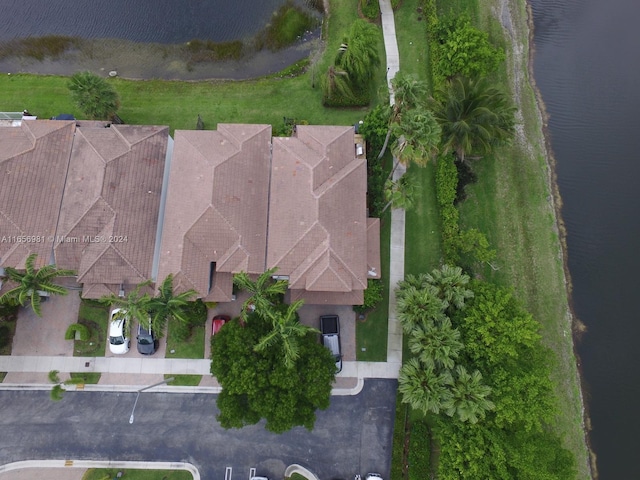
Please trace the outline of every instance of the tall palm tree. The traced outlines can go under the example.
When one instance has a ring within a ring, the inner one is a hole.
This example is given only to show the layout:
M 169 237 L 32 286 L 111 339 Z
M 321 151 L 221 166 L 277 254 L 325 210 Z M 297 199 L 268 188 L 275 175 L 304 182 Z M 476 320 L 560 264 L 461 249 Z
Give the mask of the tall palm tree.
M 401 164 L 408 166 L 412 163 L 422 167 L 426 165 L 436 154 L 441 140 L 442 131 L 440 125 L 431 111 L 421 106 L 418 106 L 403 113 L 398 122 L 391 125 L 391 129 L 396 139 L 392 147 L 392 152 Z
M 407 210 L 413 207 L 414 199 L 416 193 L 417 185 L 413 177 L 406 175 L 404 175 L 395 181 L 388 179 L 385 181 L 384 190 L 385 199 L 387 203 L 380 213 L 380 218 L 389 207 L 405 209 Z
M 400 322 L 405 333 L 409 334 L 420 324 L 431 321 L 438 322 L 442 322 L 445 317 L 444 311 L 447 307 L 446 302 L 439 298 L 438 293 L 436 288 L 432 286 L 420 289 L 411 286 L 405 289 L 400 289 L 396 290 L 398 319 Z
M 261 351 L 279 344 L 283 351 L 283 360 L 287 368 L 292 368 L 299 356 L 299 351 L 298 338 L 305 336 L 310 332 L 319 332 L 316 329 L 300 323 L 298 317 L 297 311 L 303 304 L 304 300 L 299 300 L 285 307 L 287 309 L 271 309 L 268 314 L 272 324 L 272 330 L 266 335 L 260 339 L 254 350 Z
M 141 290 L 149 286 L 152 281 L 146 281 L 139 284 L 124 297 L 120 297 L 112 293 L 108 296 L 102 297 L 99 301 L 104 304 L 121 309 L 115 317 L 122 317 L 127 316 L 132 319 L 136 320 L 146 328 L 150 328 L 150 316 L 151 296 L 147 293 L 142 293 Z M 128 322 L 129 329 L 132 322 Z
M 107 119 L 116 113 L 120 104 L 118 94 L 110 84 L 105 79 L 87 71 L 75 73 L 70 79 L 67 86 L 71 93 L 72 98 L 80 110 L 91 119 L 100 120 Z
M 469 276 L 464 274 L 461 267 L 444 264 L 439 269 L 435 269 L 430 273 L 425 275 L 426 282 L 438 288 L 440 297 L 448 303 L 458 309 L 464 309 L 466 300 L 474 297 L 473 291 L 467 287 L 470 280 Z
M 450 402 L 450 386 L 453 381 L 449 372 L 445 371 L 440 373 L 436 371 L 433 367 L 424 366 L 415 358 L 411 358 L 401 367 L 399 375 L 399 390 L 402 395 L 402 402 L 409 404 L 412 408 L 421 412 L 426 415 L 429 413 L 439 414 L 442 407 Z
M 28 301 L 36 315 L 41 316 L 41 294 L 67 295 L 67 289 L 54 283 L 54 280 L 59 277 L 76 275 L 73 270 L 59 269 L 54 265 L 46 265 L 39 269 L 35 269 L 35 262 L 38 255 L 34 253 L 29 255 L 25 263 L 25 270 L 21 271 L 11 267 L 5 267 L 5 275 L 9 281 L 16 285 L 11 288 L 0 297 L 0 303 L 24 306 Z
M 273 310 L 275 304 L 281 296 L 285 294 L 289 283 L 285 280 L 273 280 L 273 276 L 278 268 L 272 268 L 259 275 L 254 282 L 245 271 L 234 275 L 233 282 L 240 289 L 250 292 L 251 296 L 244 302 L 241 313 L 242 320 L 246 322 L 249 312 L 254 311 L 263 318 L 267 318 L 269 313 Z
M 425 322 L 415 328 L 411 333 L 408 343 L 410 351 L 415 354 L 423 365 L 436 369 L 441 369 L 452 370 L 455 365 L 455 361 L 464 347 L 463 343 L 460 340 L 460 333 L 458 329 L 453 327 L 449 318 L 445 318 L 440 322 Z
M 483 384 L 481 373 L 476 370 L 470 375 L 462 365 L 458 365 L 455 370 L 455 377 L 451 387 L 451 396 L 446 399 L 442 406 L 446 414 L 450 416 L 456 415 L 460 421 L 467 422 L 474 424 L 480 419 L 485 417 L 487 411 L 493 410 L 496 406 L 488 398 L 492 390 L 489 386 Z
M 447 83 L 445 87 L 437 92 L 436 99 L 433 103 L 435 116 L 442 128 L 442 147 L 443 153 L 454 151 L 459 161 L 464 161 L 468 155 L 483 156 L 490 153 L 494 147 L 508 141 L 514 135 L 514 115 L 515 109 L 508 98 L 504 93 L 493 87 L 485 79 L 471 79 L 463 77 L 455 77 Z
M 174 318 L 188 325 L 189 321 L 187 316 L 189 311 L 190 300 L 196 296 L 197 292 L 191 289 L 179 294 L 174 294 L 173 283 L 173 275 L 169 274 L 165 279 L 160 286 L 157 295 L 150 299 L 148 308 L 150 313 L 151 322 L 156 332 L 159 333 L 163 331 L 168 319 Z
M 388 130 L 386 137 L 381 150 L 376 159 L 380 160 L 385 152 L 393 131 L 392 126 L 400 121 L 402 114 L 407 111 L 418 107 L 426 105 L 428 97 L 428 84 L 414 75 L 407 75 L 399 70 L 391 81 L 391 85 L 394 95 L 394 102 Z
M 338 50 L 334 64 L 348 73 L 354 87 L 361 88 L 367 87 L 376 69 L 380 62 L 380 58 L 377 46 L 380 33 L 378 27 L 362 19 L 354 21 Z

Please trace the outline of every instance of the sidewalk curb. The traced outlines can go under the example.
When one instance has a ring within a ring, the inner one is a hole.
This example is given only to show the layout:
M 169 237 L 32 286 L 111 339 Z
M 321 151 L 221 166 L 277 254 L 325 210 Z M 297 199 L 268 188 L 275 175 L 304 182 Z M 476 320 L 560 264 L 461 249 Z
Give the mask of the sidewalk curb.
M 136 393 L 145 385 L 108 385 L 88 384 L 79 390 L 76 385 L 62 385 L 65 390 L 71 392 L 80 392 L 84 391 L 93 392 L 108 392 L 131 393 Z M 159 386 L 153 388 L 152 392 L 161 393 L 184 394 L 219 394 L 223 387 L 171 386 Z M 49 391 L 53 388 L 54 384 L 32 384 L 0 383 L 0 390 L 25 391 Z M 336 388 L 332 389 L 331 396 L 345 396 L 356 395 L 360 393 L 364 385 L 364 378 L 358 378 L 356 387 L 349 388 Z
M 164 470 L 184 470 L 189 471 L 192 475 L 194 480 L 200 480 L 201 478 L 198 470 L 193 464 L 184 462 L 153 462 L 131 461 L 103 461 L 81 460 L 69 460 L 31 460 L 15 462 L 0 466 L 0 474 L 6 472 L 29 468 L 41 468 L 45 469 L 56 468 L 106 468 L 139 469 Z

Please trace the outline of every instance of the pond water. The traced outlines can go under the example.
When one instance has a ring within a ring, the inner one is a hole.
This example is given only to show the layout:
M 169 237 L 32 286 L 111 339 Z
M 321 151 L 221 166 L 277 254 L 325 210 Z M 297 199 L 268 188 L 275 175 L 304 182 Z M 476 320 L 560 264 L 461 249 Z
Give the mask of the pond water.
M 264 27 L 272 14 L 286 0 L 111 0 L 105 1 L 83 0 L 2 0 L 2 19 L 0 23 L 0 40 L 29 36 L 58 35 L 76 36 L 86 38 L 116 38 L 149 43 L 181 43 L 197 38 L 219 42 L 241 39 L 251 36 Z
M 78 70 L 87 70 L 104 74 L 115 69 L 121 77 L 136 79 L 154 78 L 183 80 L 222 79 L 245 79 L 275 73 L 308 56 L 319 44 L 320 29 L 305 33 L 294 45 L 274 52 L 269 50 L 250 51 L 239 61 L 219 61 L 191 62 L 180 48 L 194 38 L 216 42 L 242 40 L 249 45 L 251 38 L 268 24 L 273 14 L 287 0 L 112 0 L 106 1 L 84 0 L 0 0 L 0 42 L 31 36 L 62 35 L 83 38 L 79 49 L 68 51 L 56 59 L 47 58 L 42 61 L 27 57 L 13 56 L 0 58 L 0 72 L 20 72 L 46 74 L 69 75 Z M 294 2 L 311 12 L 311 0 L 297 0 Z
M 640 246 L 640 137 L 637 120 L 640 109 L 640 60 L 637 49 L 640 44 L 640 5 L 637 0 L 530 0 L 534 12 L 535 34 L 535 77 L 548 111 L 552 146 L 557 160 L 558 181 L 564 204 L 562 213 L 568 230 L 568 261 L 573 284 L 574 312 L 589 329 L 578 346 L 593 430 L 590 437 L 596 456 L 601 479 L 640 479 L 640 464 L 634 459 L 640 449 L 640 417 L 637 406 L 640 395 L 639 357 L 637 345 L 640 338 L 640 304 L 639 300 Z

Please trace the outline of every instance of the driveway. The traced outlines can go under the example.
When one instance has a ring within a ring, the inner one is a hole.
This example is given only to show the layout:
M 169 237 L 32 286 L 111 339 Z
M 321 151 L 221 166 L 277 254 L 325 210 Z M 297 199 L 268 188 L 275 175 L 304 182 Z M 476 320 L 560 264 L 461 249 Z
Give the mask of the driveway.
M 395 399 L 396 381 L 367 379 L 361 393 L 356 396 L 332 397 L 329 410 L 318 412 L 315 428 L 311 432 L 299 427 L 280 435 L 267 432 L 262 423 L 237 430 L 223 430 L 216 420 L 215 394 L 170 394 L 146 392 L 141 394 L 136 410 L 135 424 L 128 424 L 136 393 L 68 392 L 62 401 L 53 404 L 48 397 L 48 392 L 20 391 L 0 391 L 0 432 L 0 464 L 30 459 L 77 459 L 100 460 L 179 461 L 192 462 L 199 470 L 203 479 L 225 478 L 225 467 L 233 468 L 233 478 L 248 478 L 249 468 L 256 468 L 259 475 L 282 478 L 286 465 L 297 463 L 307 467 L 323 479 L 338 478 L 352 478 L 354 474 L 376 471 L 389 478 Z
M 73 342 L 64 339 L 65 331 L 70 324 L 77 322 L 80 303 L 79 291 L 70 291 L 66 296 L 53 296 L 42 303 L 42 317 L 38 317 L 29 307 L 19 309 L 15 335 L 13 340 L 12 355 L 65 356 L 73 356 Z

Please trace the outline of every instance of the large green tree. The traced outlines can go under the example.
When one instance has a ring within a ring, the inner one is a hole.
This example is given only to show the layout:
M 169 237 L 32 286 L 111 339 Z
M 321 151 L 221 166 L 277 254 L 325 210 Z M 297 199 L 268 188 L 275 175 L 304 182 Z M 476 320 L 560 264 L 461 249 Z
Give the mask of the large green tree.
M 448 79 L 458 75 L 474 77 L 486 75 L 496 70 L 500 63 L 504 61 L 506 57 L 504 51 L 493 46 L 490 42 L 487 33 L 474 27 L 467 15 L 455 16 L 451 15 L 437 22 L 430 33 L 432 37 L 432 57 L 433 74 L 437 80 Z
M 88 71 L 82 71 L 74 74 L 69 80 L 68 85 L 72 98 L 79 108 L 89 119 L 100 120 L 108 119 L 117 112 L 120 104 L 119 97 L 113 86 L 108 83 L 106 79 L 98 76 Z
M 291 369 L 284 364 L 282 348 L 266 348 L 258 350 L 254 348 L 272 330 L 272 324 L 252 313 L 255 317 L 244 323 L 234 319 L 212 338 L 212 354 L 211 371 L 222 387 L 217 403 L 220 412 L 217 418 L 224 428 L 239 428 L 256 423 L 261 419 L 266 419 L 266 428 L 273 432 L 280 433 L 299 425 L 311 430 L 315 422 L 316 409 L 325 409 L 329 406 L 331 390 L 335 375 L 335 363 L 330 351 L 319 343 L 315 334 L 307 334 L 298 338 L 298 358 Z
M 455 77 L 449 81 L 437 92 L 433 105 L 435 117 L 442 128 L 442 153 L 454 152 L 459 161 L 463 161 L 469 156 L 480 157 L 491 153 L 494 147 L 506 143 L 514 135 L 514 115 L 515 109 L 507 95 L 491 85 L 484 79 L 471 79 L 467 77 Z
M 369 84 L 372 79 L 377 67 L 380 63 L 380 58 L 378 48 L 378 43 L 380 35 L 380 31 L 377 26 L 362 19 L 357 19 L 351 26 L 348 33 L 344 38 L 335 58 L 335 65 L 341 68 L 349 74 L 352 84 L 356 88 L 368 88 Z
M 300 339 L 311 333 L 319 333 L 319 331 L 308 326 L 300 323 L 297 311 L 304 304 L 303 300 L 299 300 L 289 305 L 282 305 L 269 310 L 267 315 L 272 327 L 270 331 L 261 338 L 254 348 L 257 351 L 263 351 L 266 349 L 277 349 L 282 352 L 283 362 L 287 368 L 292 368 L 300 355 Z
M 59 269 L 54 265 L 46 265 L 39 269 L 35 269 L 37 254 L 33 253 L 27 257 L 24 270 L 19 270 L 12 267 L 5 267 L 5 275 L 8 280 L 9 288 L 0 298 L 0 304 L 18 305 L 23 306 L 28 303 L 32 308 L 36 315 L 41 316 L 41 295 L 65 295 L 68 293 L 67 289 L 59 285 L 54 282 L 57 278 L 65 276 L 72 276 L 76 274 L 73 270 Z
M 453 382 L 453 378 L 448 370 L 437 370 L 433 367 L 422 364 L 417 358 L 411 358 L 401 366 L 398 380 L 399 384 L 399 391 L 402 395 L 402 402 L 409 404 L 412 408 L 421 412 L 425 415 L 432 413 L 437 415 L 451 400 L 451 386 Z

